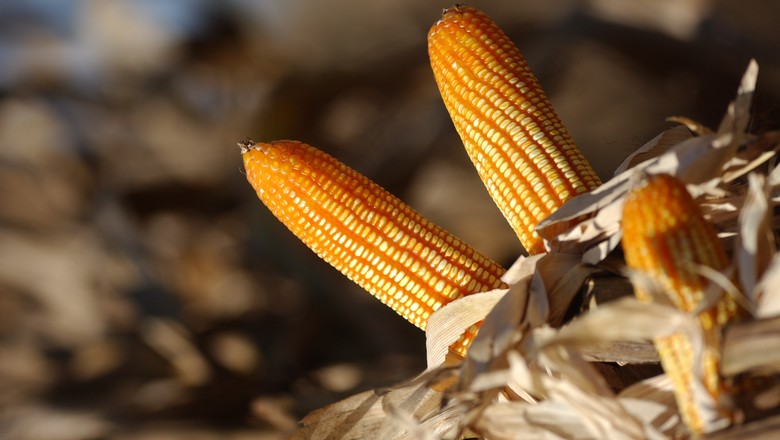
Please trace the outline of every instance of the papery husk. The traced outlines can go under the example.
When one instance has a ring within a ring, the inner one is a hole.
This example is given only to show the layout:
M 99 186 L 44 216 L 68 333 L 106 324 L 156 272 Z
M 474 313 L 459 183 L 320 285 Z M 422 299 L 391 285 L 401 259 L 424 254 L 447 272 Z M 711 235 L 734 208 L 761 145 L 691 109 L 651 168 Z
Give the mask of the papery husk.
M 757 318 L 764 318 L 780 316 L 780 289 L 776 288 L 780 285 L 780 257 L 776 254 L 765 271 L 756 288 L 756 307 L 755 314 Z
M 441 411 L 442 393 L 436 390 L 441 384 L 451 382 L 456 372 L 453 368 L 441 367 L 427 370 L 418 377 L 389 388 L 366 391 L 309 413 L 301 422 L 301 427 L 290 435 L 290 439 L 329 439 L 333 438 L 348 439 L 382 438 L 393 439 L 421 439 L 436 438 L 458 424 L 457 414 L 452 411 Z
M 738 244 L 735 253 L 735 259 L 742 291 L 754 302 L 756 298 L 756 289 L 760 276 L 765 272 L 776 252 L 773 234 L 770 226 L 769 193 L 769 187 L 764 176 L 752 172 L 748 177 L 748 189 L 743 207 L 740 212 Z
M 683 117 L 673 119 L 684 124 L 667 129 L 626 159 L 613 178 L 594 191 L 575 197 L 542 222 L 537 229 L 546 242 L 548 253 L 518 260 L 504 278 L 511 288 L 458 299 L 433 314 L 428 324 L 428 369 L 420 377 L 387 389 L 363 393 L 309 414 L 292 438 L 461 438 L 465 435 L 496 439 L 625 438 L 684 438 L 690 435 L 680 418 L 669 378 L 653 369 L 637 370 L 637 366 L 652 366 L 658 359 L 650 340 L 675 333 L 686 334 L 694 351 L 694 371 L 699 371 L 703 350 L 712 348 L 721 352 L 721 377 L 735 391 L 731 398 L 717 403 L 705 392 L 695 394 L 704 408 L 712 408 L 712 424 L 706 438 L 747 439 L 780 435 L 780 383 L 780 258 L 776 254 L 779 220 L 772 207 L 780 200 L 780 167 L 770 166 L 780 146 L 780 133 L 772 132 L 756 135 L 746 133 L 758 70 L 757 63 L 751 62 L 719 128 L 713 131 Z M 683 181 L 721 237 L 733 260 L 734 274 L 705 274 L 737 296 L 750 316 L 725 328 L 721 346 L 711 347 L 694 317 L 663 303 L 640 303 L 632 297 L 631 283 L 643 283 L 644 290 L 658 288 L 638 273 L 626 278 L 622 269 L 620 216 L 626 192 L 647 174 L 670 173 Z M 484 321 L 464 360 L 447 358 L 446 349 L 469 324 Z M 731 407 L 736 415 L 735 426 L 728 427 L 715 409 L 722 404 Z
M 722 371 L 724 375 L 731 376 L 759 369 L 765 372 L 780 373 L 780 315 L 772 318 L 754 320 L 730 327 L 725 333 L 724 338 Z

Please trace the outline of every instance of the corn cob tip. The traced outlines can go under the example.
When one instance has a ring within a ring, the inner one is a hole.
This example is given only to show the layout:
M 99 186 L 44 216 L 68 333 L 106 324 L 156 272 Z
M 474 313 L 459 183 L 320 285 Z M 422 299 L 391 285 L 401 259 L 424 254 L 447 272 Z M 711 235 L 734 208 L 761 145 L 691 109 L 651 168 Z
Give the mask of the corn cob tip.
M 463 9 L 467 9 L 471 7 L 468 6 L 463 4 L 458 3 L 456 4 L 451 5 L 453 6 L 446 7 L 442 9 L 442 15 L 443 17 L 449 13 L 455 12 L 459 12 Z
M 237 143 L 238 146 L 242 155 L 246 153 L 251 149 L 253 148 L 256 143 L 252 140 L 248 138 L 246 138 L 246 139 L 242 141 Z
M 442 9 L 442 17 L 431 27 L 429 35 L 434 32 L 438 26 L 445 22 L 452 21 L 456 21 L 460 19 L 465 15 L 468 17 L 477 14 L 485 15 L 483 13 L 474 7 L 462 4 L 452 4 L 454 5 Z

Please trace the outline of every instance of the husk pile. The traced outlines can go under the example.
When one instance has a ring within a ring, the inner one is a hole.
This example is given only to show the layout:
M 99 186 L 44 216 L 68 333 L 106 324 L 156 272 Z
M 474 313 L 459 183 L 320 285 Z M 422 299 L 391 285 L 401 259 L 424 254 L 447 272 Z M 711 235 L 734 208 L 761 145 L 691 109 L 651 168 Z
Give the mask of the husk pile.
M 478 437 L 497 439 L 568 438 L 654 439 L 686 437 L 687 430 L 679 417 L 670 382 L 657 365 L 657 356 L 649 340 L 677 332 L 686 332 L 699 354 L 704 344 L 695 318 L 665 303 L 641 304 L 631 294 L 631 283 L 643 283 L 646 289 L 654 288 L 651 278 L 626 273 L 620 249 L 620 217 L 625 194 L 644 174 L 669 173 L 683 180 L 719 233 L 731 257 L 735 277 L 718 273 L 704 273 L 718 286 L 736 296 L 752 317 L 726 329 L 722 348 L 721 376 L 734 389 L 729 402 L 708 402 L 707 392 L 697 392 L 698 406 L 712 409 L 706 428 L 708 438 L 755 438 L 780 433 L 780 383 L 780 258 L 776 254 L 779 217 L 773 208 L 780 199 L 780 169 L 775 159 L 780 143 L 780 131 L 756 135 L 747 133 L 758 65 L 751 61 L 740 86 L 719 127 L 714 131 L 684 118 L 670 119 L 680 124 L 659 134 L 624 161 L 613 178 L 596 190 L 573 199 L 538 226 L 550 252 L 532 257 L 521 257 L 504 277 L 511 288 L 467 296 L 446 306 L 430 317 L 427 333 L 428 369 L 418 376 L 394 387 L 361 393 L 307 415 L 292 438 L 362 438 L 419 439 Z M 468 325 L 485 320 L 464 361 L 447 358 L 447 348 Z M 714 409 L 725 405 L 735 413 L 735 421 L 724 420 Z M 570 219 L 588 218 L 572 227 Z

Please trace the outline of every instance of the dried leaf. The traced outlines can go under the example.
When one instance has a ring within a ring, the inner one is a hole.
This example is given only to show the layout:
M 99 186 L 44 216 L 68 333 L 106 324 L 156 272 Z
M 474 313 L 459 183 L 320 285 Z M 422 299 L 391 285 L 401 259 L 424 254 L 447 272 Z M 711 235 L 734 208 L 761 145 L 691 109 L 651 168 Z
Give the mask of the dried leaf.
M 692 137 L 691 131 L 687 126 L 681 125 L 666 130 L 648 142 L 626 158 L 614 171 L 614 175 L 616 176 L 631 168 L 641 163 L 658 156 L 664 153 L 674 146 Z
M 540 325 L 546 320 L 547 298 L 529 289 L 529 283 L 533 274 L 532 270 L 543 256 L 539 255 L 522 259 L 522 264 L 525 268 L 517 271 L 525 275 L 511 287 L 509 291 L 486 317 L 480 331 L 475 338 L 468 352 L 464 364 L 459 389 L 466 389 L 471 380 L 479 374 L 491 370 L 493 361 L 522 338 L 525 329 Z
M 301 422 L 303 426 L 291 434 L 290 439 L 322 439 L 333 438 L 354 439 L 365 438 L 378 431 L 386 416 L 381 407 L 381 397 L 375 390 L 371 390 L 351 396 L 346 399 L 311 412 Z
M 492 405 L 485 410 L 482 416 L 476 423 L 476 430 L 485 437 L 498 440 L 514 440 L 537 439 L 541 440 L 578 439 L 584 440 L 593 438 L 583 425 L 581 417 L 571 406 L 560 402 L 546 402 L 541 405 L 532 405 L 522 402 L 509 402 L 500 404 Z
M 559 376 L 564 377 L 566 382 L 594 396 L 607 397 L 614 397 L 606 381 L 591 364 L 585 361 L 574 346 L 565 342 L 560 344 L 555 338 L 559 332 L 549 327 L 535 329 L 533 334 L 535 350 L 531 354 L 542 369 L 548 372 L 554 372 L 559 374 L 547 374 L 541 378 L 546 387 L 546 392 L 550 393 L 550 386 L 555 384 L 552 379 L 559 380 Z
M 626 411 L 609 388 L 603 377 L 599 375 L 596 369 L 573 350 L 562 345 L 546 345 L 540 357 L 540 361 L 543 368 L 557 373 L 540 377 L 549 400 L 564 402 L 571 406 L 581 415 L 584 425 L 594 438 L 646 438 L 643 432 L 642 424 Z
M 728 111 L 721 123 L 718 129 L 718 134 L 720 138 L 727 137 L 729 142 L 735 146 L 739 143 L 748 126 L 750 119 L 750 110 L 757 80 L 759 68 L 755 59 L 751 59 L 738 89 L 736 100 L 729 105 Z
M 648 411 L 636 412 L 637 417 L 669 436 L 676 431 L 682 431 L 686 429 L 679 414 L 671 380 L 668 375 L 662 374 L 639 382 L 623 390 L 619 395 L 621 401 L 648 402 L 658 405 L 658 409 L 663 411 L 659 413 Z M 629 411 L 636 407 L 631 404 L 626 404 Z
M 540 384 L 535 376 L 538 375 L 538 371 L 532 371 L 525 358 L 517 351 L 512 351 L 507 354 L 507 359 L 509 366 L 508 372 L 509 374 L 507 385 L 517 396 L 520 399 L 529 403 L 539 403 L 539 399 L 543 394 Z
M 659 363 L 658 355 L 652 343 L 647 341 L 609 341 L 611 342 L 598 343 L 591 346 L 584 346 L 580 347 L 580 351 L 585 359 L 590 361 L 607 362 L 612 362 L 622 364 L 632 364 Z
M 522 256 L 518 258 L 501 278 L 502 281 L 511 286 L 532 275 L 536 268 L 535 264 L 542 256 L 537 255 L 529 257 Z
M 745 201 L 739 216 L 740 232 L 738 239 L 738 243 L 735 254 L 735 260 L 741 285 L 743 290 L 751 300 L 755 300 L 755 292 L 760 274 L 764 272 L 769 265 L 775 253 L 774 239 L 770 225 L 768 197 L 769 193 L 765 177 L 752 172 L 748 177 L 749 186 Z
M 624 298 L 606 304 L 563 327 L 550 343 L 564 344 L 570 347 L 589 347 L 595 344 L 616 341 L 644 341 L 651 340 L 656 337 L 668 336 L 682 330 L 697 339 L 701 340 L 700 332 L 697 322 L 692 316 L 682 312 L 671 306 L 654 303 L 644 303 L 632 298 Z
M 433 412 L 433 416 L 428 418 L 423 421 L 424 417 L 417 416 L 414 412 L 409 409 L 410 404 L 400 405 L 396 406 L 388 403 L 388 399 L 384 399 L 383 404 L 383 408 L 389 419 L 393 423 L 384 423 L 376 438 L 394 438 L 398 437 L 399 432 L 405 432 L 407 438 L 418 440 L 433 440 L 441 438 L 442 434 L 456 426 L 459 413 L 456 408 Z M 418 391 L 424 390 L 421 387 Z M 427 393 L 431 390 L 425 390 Z
M 589 277 L 600 270 L 595 266 L 583 264 L 581 255 L 562 253 L 552 251 L 539 260 L 536 266 L 536 271 L 531 282 L 531 289 L 548 299 L 549 308 L 545 322 L 558 327 L 562 322 L 574 299 L 582 290 L 584 284 Z
M 570 380 L 557 380 L 549 376 L 546 385 L 551 392 L 551 399 L 567 403 L 580 415 L 584 427 L 590 434 L 591 438 L 636 439 L 644 439 L 648 438 L 642 423 L 626 410 L 618 400 L 612 396 L 602 396 L 591 393 L 577 386 Z
M 755 369 L 760 369 L 772 372 L 780 372 L 780 317 L 756 320 L 729 326 L 724 335 L 721 370 L 724 375 L 731 376 Z
M 701 136 L 713 134 L 712 130 L 698 122 L 684 116 L 672 116 L 666 118 L 666 121 L 673 122 L 680 124 L 686 127 L 691 132 Z
M 348 439 L 380 438 L 397 439 L 413 439 L 426 438 L 449 429 L 456 423 L 455 413 L 438 414 L 442 396 L 432 385 L 451 379 L 452 369 L 441 368 L 428 370 L 416 378 L 387 389 L 367 391 L 311 412 L 301 422 L 302 426 L 290 435 L 290 439 L 329 439 L 333 438 Z
M 507 289 L 497 289 L 487 292 L 468 295 L 453 301 L 432 314 L 428 321 L 426 331 L 426 347 L 428 366 L 430 368 L 443 364 L 449 351 L 449 346 L 456 342 L 464 332 L 469 327 L 485 319 L 485 317 L 508 291 Z M 473 342 L 469 352 L 473 349 Z
M 675 432 L 683 433 L 685 429 L 677 413 L 677 409 L 673 402 L 675 398 L 671 395 L 672 403 L 665 401 L 655 401 L 651 399 L 638 399 L 620 398 L 619 401 L 626 411 L 643 423 L 644 428 L 644 432 L 648 439 L 658 439 L 677 438 L 683 435 L 674 435 Z M 656 376 L 663 378 L 664 376 Z
M 756 307 L 755 316 L 758 318 L 768 318 L 780 315 L 780 289 L 776 286 L 780 286 L 780 255 L 776 254 L 775 255 L 764 272 L 756 288 Z
M 736 426 L 727 430 L 707 436 L 707 440 L 752 440 L 763 439 L 768 440 L 777 438 L 778 432 L 780 432 L 780 415 L 776 415 L 741 426 Z

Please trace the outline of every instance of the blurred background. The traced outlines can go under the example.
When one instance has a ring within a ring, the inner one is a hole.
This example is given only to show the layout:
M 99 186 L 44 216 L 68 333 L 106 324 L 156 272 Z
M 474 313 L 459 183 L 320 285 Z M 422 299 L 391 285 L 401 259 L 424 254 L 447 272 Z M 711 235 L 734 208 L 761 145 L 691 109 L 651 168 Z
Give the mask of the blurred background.
M 0 4 L 0 439 L 279 439 L 307 412 L 359 391 L 395 383 L 425 368 L 424 335 L 315 257 L 267 212 L 244 179 L 236 143 L 248 137 L 257 140 L 296 138 L 315 145 L 361 171 L 482 252 L 507 265 L 521 254 L 520 246 L 487 195 L 470 164 L 444 108 L 427 61 L 426 32 L 449 2 L 404 0 L 259 1 L 153 0 L 3 0 Z M 715 128 L 751 57 L 761 64 L 754 130 L 778 127 L 780 83 L 780 4 L 759 1 L 655 0 L 536 1 L 470 2 L 492 16 L 519 45 L 575 139 L 605 180 L 626 155 L 667 127 L 666 116 L 685 115 Z

